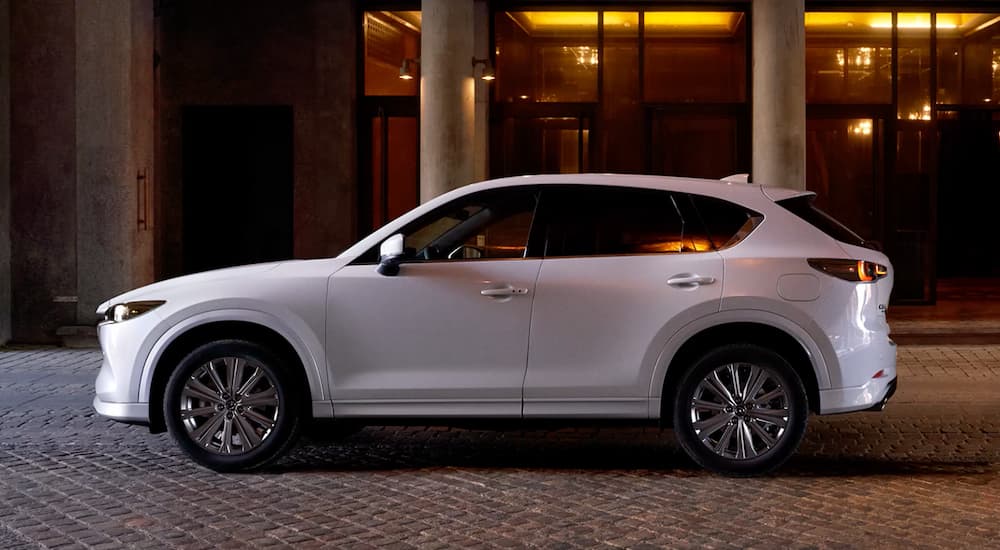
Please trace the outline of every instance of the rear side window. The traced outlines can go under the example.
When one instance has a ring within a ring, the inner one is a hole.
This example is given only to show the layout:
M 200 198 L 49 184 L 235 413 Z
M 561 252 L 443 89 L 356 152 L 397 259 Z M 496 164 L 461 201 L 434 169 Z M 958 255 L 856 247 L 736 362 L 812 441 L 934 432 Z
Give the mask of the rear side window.
M 805 195 L 777 201 L 776 203 L 834 239 L 847 244 L 876 249 L 874 244 L 867 241 L 838 221 L 818 208 L 814 205 L 815 195 Z
M 582 186 L 548 190 L 543 193 L 543 201 L 550 205 L 547 228 L 545 256 L 579 256 L 694 252 L 711 250 L 712 246 L 686 195 L 657 190 Z
M 716 250 L 730 247 L 745 239 L 759 223 L 763 220 L 763 216 L 756 212 L 730 202 L 716 198 L 697 195 L 689 195 L 708 233 L 709 238 Z

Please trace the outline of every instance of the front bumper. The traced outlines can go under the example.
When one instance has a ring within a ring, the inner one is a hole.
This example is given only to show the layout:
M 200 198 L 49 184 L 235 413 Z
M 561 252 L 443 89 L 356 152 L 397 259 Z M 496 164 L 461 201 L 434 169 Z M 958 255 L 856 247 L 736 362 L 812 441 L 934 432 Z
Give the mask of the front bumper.
M 145 425 L 149 423 L 149 408 L 148 403 L 128 403 L 106 402 L 95 396 L 93 403 L 93 407 L 99 415 L 118 421 Z

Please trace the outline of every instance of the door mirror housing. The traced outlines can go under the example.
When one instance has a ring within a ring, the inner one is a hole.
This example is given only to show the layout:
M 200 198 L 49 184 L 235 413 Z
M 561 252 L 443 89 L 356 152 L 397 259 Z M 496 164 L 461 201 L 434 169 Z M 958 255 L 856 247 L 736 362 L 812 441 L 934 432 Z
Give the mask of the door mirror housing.
M 404 238 L 402 234 L 394 234 L 381 243 L 379 253 L 379 263 L 377 268 L 377 272 L 385 276 L 394 276 L 398 275 L 400 268 L 400 264 L 404 257 Z

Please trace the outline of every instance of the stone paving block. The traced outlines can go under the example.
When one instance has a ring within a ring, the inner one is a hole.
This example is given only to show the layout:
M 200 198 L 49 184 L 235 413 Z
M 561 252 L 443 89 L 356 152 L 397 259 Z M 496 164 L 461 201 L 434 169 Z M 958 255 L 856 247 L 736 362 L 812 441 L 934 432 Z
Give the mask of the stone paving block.
M 899 348 L 900 391 L 884 413 L 813 417 L 798 455 L 774 476 L 743 480 L 726 479 L 695 468 L 678 449 L 668 429 L 603 427 L 504 432 L 415 426 L 367 428 L 337 446 L 306 440 L 271 472 L 261 475 L 220 476 L 188 462 L 167 437 L 98 418 L 88 407 L 101 354 L 93 351 L 52 349 L 0 351 L 0 393 L 12 388 L 24 398 L 20 406 L 0 400 L 0 487 L 0 548 L 29 545 L 250 548 L 271 546 L 445 548 L 560 547 L 785 548 L 995 546 L 1000 537 L 996 513 L 1000 506 L 1000 346 L 903 346 Z

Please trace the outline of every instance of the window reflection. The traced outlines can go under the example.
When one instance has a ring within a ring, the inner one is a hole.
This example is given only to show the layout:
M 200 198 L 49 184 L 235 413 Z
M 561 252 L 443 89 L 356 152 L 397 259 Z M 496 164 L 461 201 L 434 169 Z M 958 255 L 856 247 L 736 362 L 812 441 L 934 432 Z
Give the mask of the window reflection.
M 876 238 L 874 218 L 875 181 L 874 146 L 875 134 L 874 119 L 836 119 L 812 119 L 807 121 L 807 188 L 817 193 L 815 205 L 827 212 L 866 239 Z
M 938 89 L 937 102 L 941 104 L 965 105 L 988 104 L 1000 101 L 1000 13 L 938 13 L 937 17 L 938 71 Z
M 880 13 L 809 12 L 805 14 L 806 34 L 806 71 L 807 101 L 823 103 L 891 103 L 891 13 Z
M 930 91 L 930 37 L 931 17 L 929 13 L 899 13 L 898 18 L 898 48 L 899 62 L 897 87 L 898 91 L 898 118 L 912 120 L 931 120 Z
M 597 102 L 597 67 L 600 61 L 597 26 L 598 12 L 499 12 L 495 18 L 498 100 L 507 102 Z

